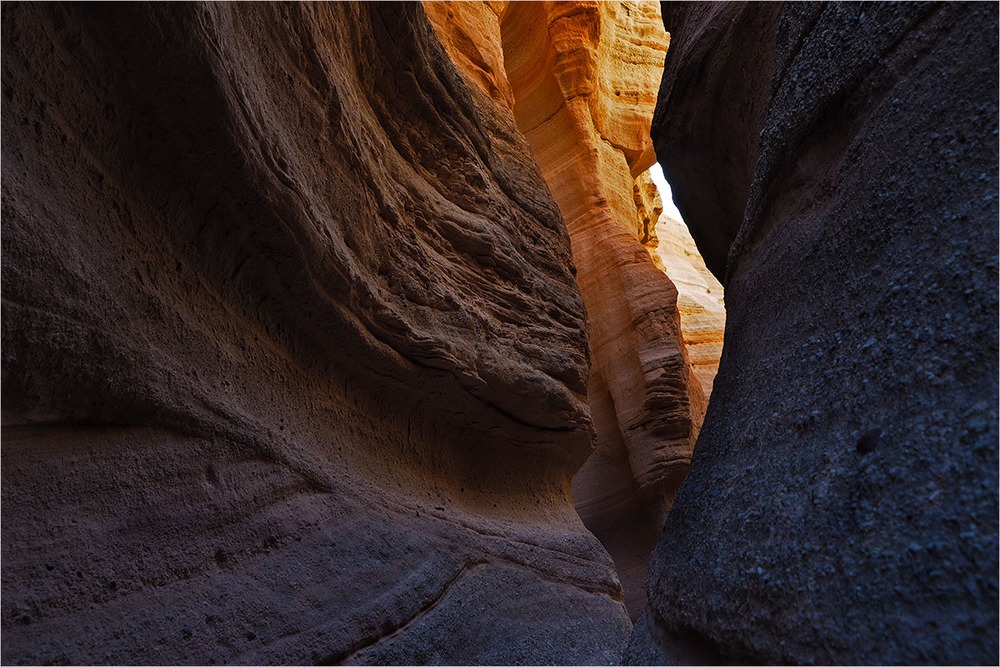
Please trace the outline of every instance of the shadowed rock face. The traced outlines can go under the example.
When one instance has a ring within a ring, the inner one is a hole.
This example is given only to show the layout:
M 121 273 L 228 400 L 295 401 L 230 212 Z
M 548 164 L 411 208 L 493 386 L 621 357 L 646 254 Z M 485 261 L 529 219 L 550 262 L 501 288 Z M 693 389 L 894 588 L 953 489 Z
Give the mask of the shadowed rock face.
M 630 662 L 712 661 L 848 664 L 894 663 L 991 664 L 997 661 L 997 163 L 997 9 L 996 5 L 832 4 L 684 5 L 677 19 L 653 128 L 657 154 L 666 165 L 678 204 L 710 268 L 726 281 L 726 347 L 689 474 L 678 493 L 650 567 L 650 610 L 637 626 L 627 657 Z
M 475 103 L 416 5 L 336 4 L 316 5 L 3 6 L 3 544 L 2 655 L 5 663 L 314 662 L 594 663 L 616 660 L 630 629 L 612 562 L 573 512 L 568 480 L 590 451 L 585 320 L 562 219 L 509 115 Z

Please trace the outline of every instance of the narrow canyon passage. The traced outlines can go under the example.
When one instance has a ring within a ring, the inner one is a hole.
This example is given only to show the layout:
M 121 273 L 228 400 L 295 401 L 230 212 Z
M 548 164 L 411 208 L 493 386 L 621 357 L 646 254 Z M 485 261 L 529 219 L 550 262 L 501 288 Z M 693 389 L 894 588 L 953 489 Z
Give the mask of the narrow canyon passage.
M 648 131 L 668 42 L 657 2 L 576 3 L 428 3 L 424 6 L 445 48 L 472 86 L 512 113 L 565 220 L 572 246 L 577 279 L 588 315 L 590 367 L 587 396 L 596 434 L 596 449 L 573 479 L 573 498 L 581 518 L 613 556 L 633 621 L 645 606 L 646 566 L 673 496 L 685 474 L 719 361 L 725 317 L 721 285 L 708 271 L 678 214 L 668 217 L 648 170 L 654 157 Z M 670 278 L 680 278 L 680 290 Z
M 14 664 L 994 664 L 998 657 L 998 231 L 998 6 L 979 3 L 807 3 L 492 2 L 2 4 L 2 373 L 0 660 Z
M 661 251 L 671 257 L 671 271 L 682 265 L 697 273 L 684 251 L 698 255 L 693 243 L 675 246 L 680 234 L 657 248 L 658 214 L 663 208 L 648 175 L 639 163 L 650 155 L 649 124 L 669 40 L 656 3 L 609 3 L 581 7 L 527 3 L 508 6 L 500 22 L 505 70 L 513 91 L 515 117 L 564 216 L 570 234 L 580 287 L 589 318 L 590 376 L 587 394 L 596 431 L 596 451 L 573 479 L 574 502 L 586 525 L 599 537 L 615 559 L 633 620 L 645 605 L 646 564 L 676 490 L 683 479 L 708 399 L 693 371 L 681 326 L 677 289 L 665 273 Z M 724 314 L 720 307 L 716 320 L 708 324 L 721 344 Z M 701 273 L 714 282 L 702 264 Z

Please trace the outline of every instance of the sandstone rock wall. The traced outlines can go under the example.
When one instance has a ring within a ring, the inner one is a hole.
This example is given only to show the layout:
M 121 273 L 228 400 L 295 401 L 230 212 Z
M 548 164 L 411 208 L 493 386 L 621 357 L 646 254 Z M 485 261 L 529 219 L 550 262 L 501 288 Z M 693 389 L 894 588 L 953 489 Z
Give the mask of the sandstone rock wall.
M 500 104 L 509 103 L 569 227 L 581 292 L 589 314 L 591 366 L 588 396 L 597 433 L 597 450 L 574 480 L 574 499 L 582 517 L 615 557 L 630 606 L 635 613 L 642 608 L 646 561 L 673 494 L 684 475 L 705 407 L 705 396 L 690 367 L 679 326 L 676 289 L 644 249 L 643 242 L 651 242 L 657 220 L 648 174 L 638 179 L 647 189 L 636 196 L 634 172 L 649 166 L 652 153 L 648 132 L 668 36 L 664 31 L 656 2 L 492 3 L 429 3 L 425 5 L 450 55 L 471 82 Z M 506 78 L 503 82 L 498 63 L 502 57 Z
M 515 94 L 515 114 L 570 229 L 579 282 L 590 319 L 591 373 L 588 392 L 598 436 L 597 452 L 574 479 L 574 496 L 582 517 L 615 556 L 633 615 L 642 604 L 648 553 L 674 493 L 685 473 L 704 410 L 704 396 L 691 371 L 680 334 L 676 289 L 650 259 L 636 235 L 637 212 L 631 170 L 649 144 L 648 127 L 658 72 L 667 43 L 655 3 L 513 4 L 502 18 L 507 70 Z
M 997 6 L 979 4 L 684 4 L 677 17 L 653 129 L 657 154 L 668 171 L 678 204 L 713 273 L 725 280 L 727 312 L 726 346 L 690 473 L 678 494 L 650 567 L 650 610 L 637 626 L 627 658 L 634 663 L 687 664 L 699 661 L 848 664 L 992 664 L 997 661 L 998 149 Z
M 473 88 L 486 92 L 494 102 L 510 111 L 514 108 L 513 92 L 505 71 L 500 21 L 510 2 L 503 0 L 492 0 L 483 2 L 464 2 L 430 1 L 423 3 L 424 9 L 448 55 L 462 74 L 473 84 Z
M 569 478 L 590 452 L 585 319 L 563 222 L 510 115 L 477 100 L 441 49 L 419 5 L 331 3 L 315 5 L 150 4 L 126 6 L 13 4 L 3 5 L 3 241 L 2 656 L 4 663 L 597 663 L 617 660 L 630 628 L 611 561 L 572 510 Z M 504 82 L 485 78 L 486 90 L 504 100 Z
M 636 178 L 633 184 L 633 197 L 638 215 L 636 233 L 637 238 L 650 252 L 654 264 L 663 271 L 664 269 L 659 253 L 654 252 L 658 245 L 657 226 L 663 212 L 663 204 L 656 185 L 650 175 L 649 171 L 645 171 Z

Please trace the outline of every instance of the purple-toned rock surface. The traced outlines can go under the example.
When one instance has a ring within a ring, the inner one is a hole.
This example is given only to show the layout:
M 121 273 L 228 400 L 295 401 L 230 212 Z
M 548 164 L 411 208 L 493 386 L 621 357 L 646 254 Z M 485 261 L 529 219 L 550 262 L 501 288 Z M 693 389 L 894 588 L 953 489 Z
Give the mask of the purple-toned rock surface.
M 650 565 L 649 610 L 637 626 L 626 659 L 634 663 L 994 664 L 997 660 L 998 146 L 998 6 L 988 4 L 696 3 L 682 5 L 675 22 L 652 133 L 680 209 L 707 261 L 726 286 L 727 323 L 722 361 L 688 476 L 679 492 Z
M 586 323 L 562 218 L 510 117 L 476 105 L 417 4 L 118 5 L 5 4 L 3 8 L 3 242 L 2 655 L 4 663 L 606 663 L 618 659 L 631 629 L 611 559 L 578 519 L 570 495 L 570 477 L 590 452 L 593 433 L 587 403 Z

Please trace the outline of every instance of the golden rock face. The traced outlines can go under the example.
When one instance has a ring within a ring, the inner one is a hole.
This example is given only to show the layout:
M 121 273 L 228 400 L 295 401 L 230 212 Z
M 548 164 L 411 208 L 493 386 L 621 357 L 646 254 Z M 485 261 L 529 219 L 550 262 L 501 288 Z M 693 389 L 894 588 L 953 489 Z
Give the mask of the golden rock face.
M 498 103 L 513 109 L 513 95 L 505 71 L 501 45 L 499 17 L 504 13 L 508 2 L 426 2 L 424 9 L 449 57 L 468 80 L 488 94 Z
M 703 278 L 689 257 L 694 243 L 683 244 L 669 227 L 659 231 L 661 203 L 646 169 L 656 160 L 648 134 L 669 37 L 663 29 L 658 2 L 543 2 L 495 4 L 429 2 L 424 5 L 449 55 L 471 83 L 499 104 L 512 104 L 513 114 L 561 211 L 570 234 L 579 285 L 589 315 L 591 368 L 587 394 L 597 435 L 596 451 L 573 480 L 577 510 L 615 558 L 633 617 L 642 606 L 646 555 L 656 540 L 660 524 L 687 469 L 721 347 L 720 302 L 702 305 Z M 685 296 L 679 294 L 665 267 L 679 269 Z M 667 230 L 669 241 L 657 251 L 657 234 Z
M 681 220 L 675 206 L 666 211 L 650 170 L 641 174 L 635 181 L 634 195 L 640 218 L 637 234 L 649 252 L 655 264 L 668 275 L 678 291 L 677 307 L 680 317 L 682 337 L 691 364 L 706 396 L 710 396 L 721 356 L 726 316 L 722 285 L 708 269 L 685 223 Z

